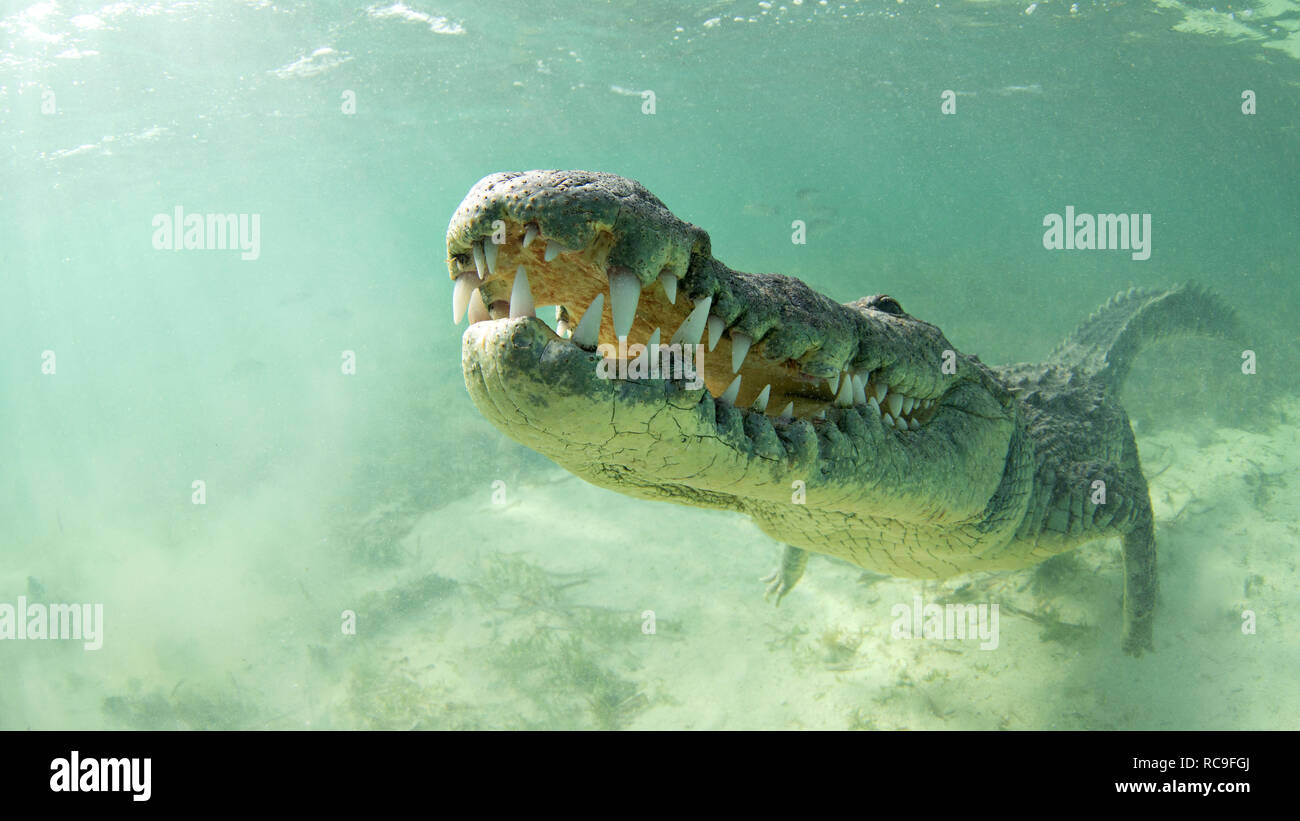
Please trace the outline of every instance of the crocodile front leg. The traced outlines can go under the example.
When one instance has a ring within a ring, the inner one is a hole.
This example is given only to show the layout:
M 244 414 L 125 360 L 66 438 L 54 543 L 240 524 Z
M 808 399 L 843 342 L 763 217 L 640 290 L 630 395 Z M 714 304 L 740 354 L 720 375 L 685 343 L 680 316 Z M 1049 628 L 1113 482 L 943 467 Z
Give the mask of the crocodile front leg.
M 808 557 L 808 551 L 789 545 L 784 545 L 781 561 L 777 569 L 760 580 L 769 584 L 764 598 L 776 597 L 775 604 L 779 606 L 781 599 L 790 592 L 801 578 L 807 565 Z

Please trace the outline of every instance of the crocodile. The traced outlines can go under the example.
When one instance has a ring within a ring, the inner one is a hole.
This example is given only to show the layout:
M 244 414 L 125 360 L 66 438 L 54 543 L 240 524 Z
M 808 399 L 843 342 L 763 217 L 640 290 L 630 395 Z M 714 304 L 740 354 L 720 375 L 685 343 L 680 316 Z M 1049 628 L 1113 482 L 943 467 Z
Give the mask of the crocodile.
M 778 603 L 801 578 L 811 550 L 878 573 L 926 580 L 1029 566 L 1093 540 L 1118 536 L 1123 545 L 1123 649 L 1132 656 L 1153 649 L 1157 557 L 1151 504 L 1131 425 L 1117 397 L 1136 354 L 1152 340 L 1179 334 L 1222 336 L 1231 332 L 1234 314 L 1211 293 L 1193 285 L 1122 293 L 1084 322 L 1042 363 L 994 367 L 956 349 L 937 326 L 908 314 L 896 299 L 881 293 L 841 305 L 791 276 L 737 272 L 713 257 L 707 232 L 678 218 L 641 184 L 610 173 L 543 170 L 489 175 L 474 185 L 452 216 L 446 239 L 454 321 L 470 320 L 461 342 L 464 382 L 477 409 L 501 431 L 587 481 L 631 496 L 744 513 L 784 548 L 777 570 L 765 580 Z M 536 316 L 537 306 L 556 306 L 554 329 Z

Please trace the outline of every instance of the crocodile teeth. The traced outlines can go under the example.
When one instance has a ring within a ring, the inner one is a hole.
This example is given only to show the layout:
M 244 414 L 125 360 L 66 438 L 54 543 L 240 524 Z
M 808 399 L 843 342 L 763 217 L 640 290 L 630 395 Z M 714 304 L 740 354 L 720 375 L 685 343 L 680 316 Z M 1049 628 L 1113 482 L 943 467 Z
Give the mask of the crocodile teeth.
M 918 430 L 920 427 L 920 423 L 914 418 L 910 420 L 909 426 L 911 430 Z
M 476 288 L 470 294 L 468 298 L 468 318 L 471 325 L 482 321 L 490 320 L 490 314 L 487 307 L 484 303 L 480 291 Z
M 639 280 L 635 275 L 627 271 L 611 272 L 609 279 L 609 287 L 615 335 L 619 337 L 627 337 L 633 324 L 640 295 L 641 287 Z
M 738 395 L 742 380 L 741 376 L 737 375 L 719 398 L 721 400 L 734 405 Z
M 896 417 L 900 414 L 902 407 L 902 396 L 897 393 L 890 393 L 887 398 L 885 404 L 888 407 L 889 413 Z
M 597 341 L 604 301 L 604 293 L 596 296 L 573 331 L 572 342 L 577 345 L 586 349 L 591 349 L 595 348 Z
M 867 400 L 865 394 L 865 381 L 864 377 L 854 373 L 851 377 L 853 389 L 853 401 L 855 405 L 867 404 Z
M 841 372 L 836 372 L 835 376 L 826 378 L 830 392 L 833 396 L 837 394 L 841 377 Z
M 812 416 L 813 420 L 814 419 L 825 421 L 826 417 L 826 412 L 825 407 Z
M 883 382 L 878 382 L 874 388 L 875 397 L 878 403 L 884 403 L 888 390 L 888 386 Z
M 882 417 L 883 422 L 886 427 L 893 427 L 894 419 L 889 413 L 885 413 Z
M 475 274 L 467 272 L 460 275 L 455 282 L 453 297 L 453 313 L 454 323 L 458 324 L 465 315 L 466 311 L 470 304 L 470 298 L 472 294 L 482 283 L 481 279 Z
M 551 262 L 559 253 L 568 253 L 572 250 L 553 241 L 549 241 L 546 246 L 543 257 L 545 262 Z
M 522 247 L 527 247 L 540 234 L 539 230 L 535 225 L 529 224 L 526 228 L 524 237 L 522 241 Z
M 743 333 L 733 331 L 731 335 L 732 343 L 732 368 L 734 373 L 739 371 L 751 346 L 753 341 L 751 337 Z
M 760 392 L 752 406 L 753 410 L 765 413 L 770 396 L 771 386 L 769 384 Z
M 510 304 L 510 319 L 535 316 L 534 304 L 525 267 L 521 264 L 517 269 L 512 289 Z
M 635 361 L 645 363 L 644 367 L 648 370 L 652 354 L 657 355 L 657 348 L 660 344 L 661 338 L 661 333 L 660 329 L 656 328 L 649 338 L 645 345 L 645 349 L 641 355 L 637 357 Z
M 699 344 L 703 333 L 712 299 L 710 295 L 699 302 L 691 313 L 682 323 L 670 340 L 670 344 Z
M 852 407 L 853 403 L 853 395 L 852 378 L 847 379 L 841 379 L 839 389 L 834 400 L 834 406 L 843 408 Z
M 492 276 L 495 272 L 499 248 L 495 243 L 489 240 L 484 240 L 483 245 L 483 252 L 488 273 Z
M 880 415 L 881 413 L 881 408 L 879 403 L 873 395 L 866 404 L 875 414 Z
M 904 396 L 902 403 L 902 410 L 905 415 L 910 414 L 914 406 L 914 401 L 912 397 L 908 396 Z
M 793 403 L 791 400 L 782 410 L 778 415 L 778 418 L 785 419 L 792 419 L 794 414 Z
M 670 304 L 675 305 L 678 281 L 672 273 L 665 271 L 659 277 L 659 281 Z
M 474 261 L 477 273 L 480 279 L 484 278 L 486 266 L 484 251 L 481 242 L 473 245 L 472 249 Z
M 709 315 L 707 319 L 707 327 L 709 340 L 707 349 L 710 353 L 715 349 L 725 329 L 725 323 L 721 318 L 714 315 Z

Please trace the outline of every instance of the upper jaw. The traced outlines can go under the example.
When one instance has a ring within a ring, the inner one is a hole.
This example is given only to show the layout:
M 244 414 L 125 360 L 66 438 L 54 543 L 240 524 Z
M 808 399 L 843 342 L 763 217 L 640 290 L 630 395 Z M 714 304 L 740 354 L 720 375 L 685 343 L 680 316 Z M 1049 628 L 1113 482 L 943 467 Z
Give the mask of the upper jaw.
M 596 249 L 599 263 L 634 273 L 644 288 L 665 273 L 679 280 L 685 276 L 692 254 L 709 255 L 709 237 L 703 230 L 677 219 L 655 196 L 635 181 L 600 172 L 541 170 L 524 172 L 504 172 L 486 176 L 471 189 L 453 215 L 447 233 L 448 260 L 471 254 L 473 244 L 493 234 L 495 220 L 537 228 L 545 243 L 568 249 Z M 606 236 L 617 240 L 602 248 L 599 241 Z M 454 262 L 451 275 L 457 276 Z

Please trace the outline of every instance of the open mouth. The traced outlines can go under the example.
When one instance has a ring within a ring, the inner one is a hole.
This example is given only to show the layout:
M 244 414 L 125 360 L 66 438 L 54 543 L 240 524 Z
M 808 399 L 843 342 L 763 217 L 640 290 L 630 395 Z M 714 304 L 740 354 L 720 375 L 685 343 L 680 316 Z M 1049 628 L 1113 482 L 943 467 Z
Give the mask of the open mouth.
M 885 429 L 908 433 L 923 429 L 938 409 L 937 398 L 908 395 L 886 381 L 884 369 L 854 370 L 846 363 L 830 378 L 805 373 L 795 359 L 774 360 L 764 356 L 764 345 L 710 313 L 711 297 L 694 301 L 687 296 L 690 275 L 666 268 L 647 286 L 632 271 L 607 262 L 617 239 L 609 231 L 598 231 L 584 248 L 568 248 L 543 236 L 537 224 L 505 220 L 494 236 L 473 237 L 469 251 L 452 255 L 449 264 L 454 283 L 453 318 L 458 323 L 468 314 L 470 325 L 504 318 L 535 317 L 539 307 L 554 306 L 557 336 L 588 352 L 596 349 L 624 351 L 635 345 L 705 345 L 700 361 L 704 385 L 715 399 L 750 413 L 762 413 L 774 421 L 806 419 L 816 424 L 825 420 L 828 408 L 856 408 L 865 417 L 879 419 Z

